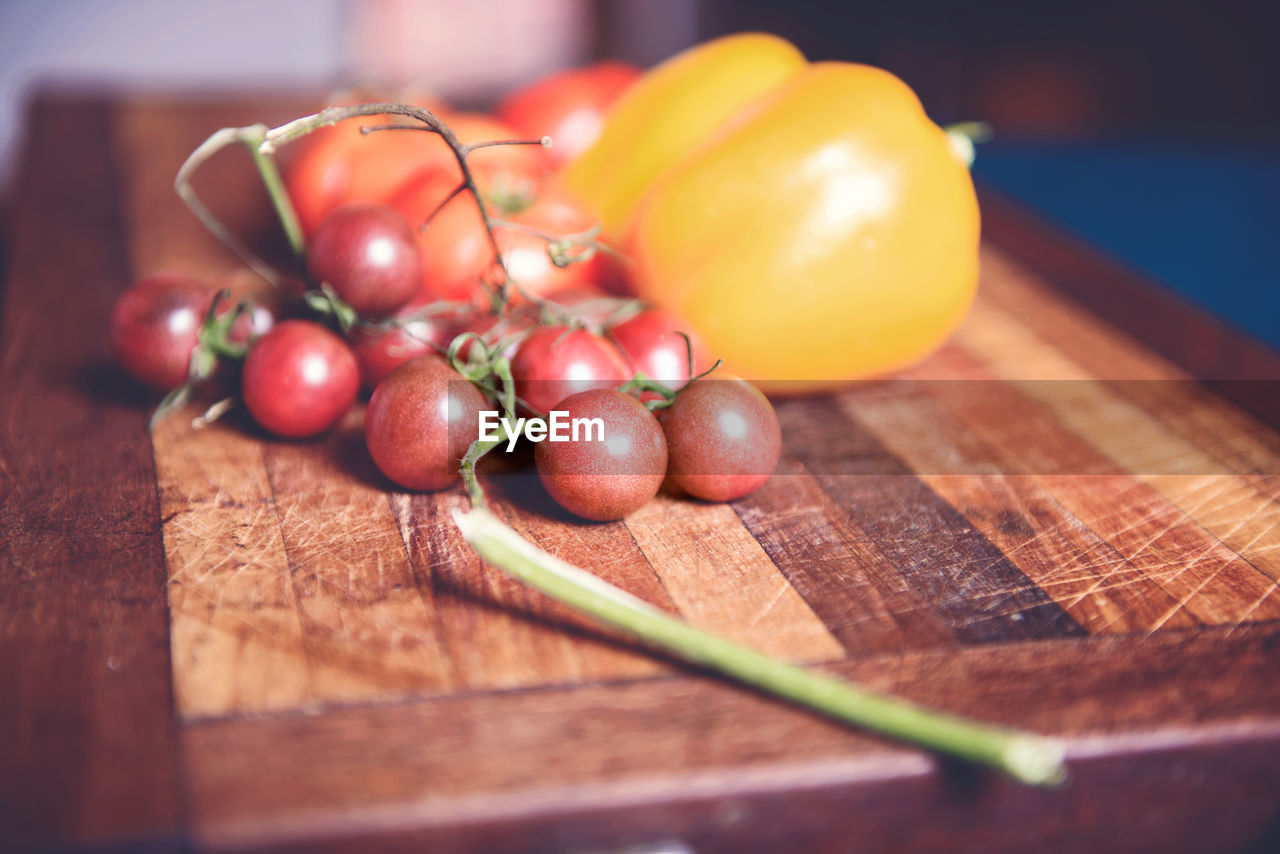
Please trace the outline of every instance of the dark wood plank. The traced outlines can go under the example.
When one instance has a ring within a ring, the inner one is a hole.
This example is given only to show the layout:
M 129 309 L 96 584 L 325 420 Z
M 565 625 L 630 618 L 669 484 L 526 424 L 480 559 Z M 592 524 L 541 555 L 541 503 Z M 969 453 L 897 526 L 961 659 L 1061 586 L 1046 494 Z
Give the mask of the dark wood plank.
M 1159 584 L 1071 513 L 1020 463 L 947 410 L 944 401 L 953 383 L 937 381 L 882 388 L 870 387 L 850 396 L 844 404 L 849 415 L 867 426 L 901 458 L 1039 586 L 1090 632 L 1131 632 L 1161 626 L 1180 628 L 1198 624 Z M 962 399 L 982 383 L 962 383 L 952 390 Z M 952 354 L 951 361 L 958 366 L 963 354 Z
M 949 642 L 950 634 L 938 620 L 929 620 L 909 591 L 889 583 L 883 568 L 884 557 L 865 534 L 852 525 L 816 481 L 792 460 L 787 460 L 763 487 L 733 504 L 738 516 L 776 565 L 849 653 L 879 652 Z
M 905 584 L 920 592 L 928 607 L 937 612 L 961 642 L 975 643 L 1022 638 L 1080 635 L 1084 630 L 959 513 L 918 478 L 861 425 L 845 416 L 838 403 L 825 397 L 783 402 L 778 408 L 788 449 L 859 528 L 866 532 Z
M 851 679 L 951 710 L 1066 736 L 1074 781 L 1060 791 L 1030 791 L 978 773 L 944 773 L 925 755 L 875 740 L 715 680 L 685 677 L 343 710 L 327 715 L 215 722 L 187 727 L 184 741 L 193 775 L 195 837 L 202 849 L 350 850 L 517 851 L 581 850 L 682 838 L 699 851 L 774 850 L 846 850 L 850 838 L 871 850 L 959 850 L 1184 851 L 1233 850 L 1258 835 L 1280 802 L 1280 684 L 1273 678 L 1280 624 L 1244 628 L 983 645 L 894 656 L 868 656 L 831 667 Z M 271 757 L 250 772 L 241 759 L 247 755 Z
M 0 374 L 0 654 L 0 849 L 82 844 L 176 848 L 180 811 L 176 738 L 172 711 L 164 560 L 150 443 L 146 432 L 147 402 L 111 368 L 104 345 L 110 306 L 131 277 L 120 221 L 108 113 L 101 101 L 40 101 L 30 116 L 30 142 L 19 167 L 12 238 L 13 253 L 6 278 Z

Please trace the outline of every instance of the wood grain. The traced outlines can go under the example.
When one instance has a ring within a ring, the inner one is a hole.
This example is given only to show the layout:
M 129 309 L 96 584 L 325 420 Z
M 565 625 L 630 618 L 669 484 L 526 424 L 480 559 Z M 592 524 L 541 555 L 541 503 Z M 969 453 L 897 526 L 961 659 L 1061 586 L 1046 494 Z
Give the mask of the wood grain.
M 834 667 L 846 677 L 956 711 L 1073 734 L 1077 784 L 1057 791 L 1029 791 L 991 779 L 941 776 L 920 756 L 710 680 L 665 680 L 454 698 L 338 711 L 328 715 L 203 723 L 184 732 L 201 806 L 195 837 L 214 851 L 256 844 L 304 850 L 353 829 L 337 817 L 368 809 L 353 838 L 386 842 L 392 850 L 563 850 L 565 846 L 682 839 L 700 850 L 770 850 L 787 839 L 841 848 L 850 838 L 922 851 L 945 841 L 963 849 L 1013 851 L 1057 837 L 1082 850 L 1124 850 L 1141 839 L 1164 851 L 1205 850 L 1206 840 L 1245 842 L 1257 833 L 1280 800 L 1275 758 L 1280 755 L 1273 715 L 1280 694 L 1272 675 L 1278 628 L 1271 626 L 1048 641 L 860 658 Z M 1222 774 L 1223 753 L 1165 752 L 1189 727 L 1205 728 L 1241 776 Z M 276 759 L 250 780 L 236 756 L 269 753 Z M 809 813 L 805 822 L 788 816 L 779 801 Z M 1152 815 L 1153 828 L 1134 828 L 1134 814 Z M 1112 777 L 1103 756 L 1126 772 Z M 316 809 L 335 818 L 316 824 Z
M 132 276 L 171 268 L 244 291 L 259 285 L 181 206 L 170 187 L 179 162 L 216 127 L 300 114 L 300 104 L 160 99 L 119 104 L 50 101 L 37 110 L 19 196 L 0 352 L 0 685 L 0 849 L 602 851 L 677 839 L 703 851 L 880 850 L 1268 851 L 1280 840 L 1280 723 L 1274 661 L 1280 638 L 1280 440 L 1263 399 L 1280 361 L 996 199 L 989 202 L 980 299 L 956 336 L 933 357 L 898 376 L 829 395 L 777 401 L 787 445 L 778 474 L 758 492 L 726 506 L 663 495 L 624 522 L 586 525 L 557 510 L 520 460 L 487 461 L 484 480 L 497 513 L 527 538 L 665 610 L 758 647 L 948 710 L 1064 736 L 1075 779 L 1066 789 L 1035 793 L 830 723 L 636 648 L 483 564 L 459 537 L 450 514 L 467 503 L 460 489 L 408 496 L 381 479 L 362 447 L 358 409 L 335 433 L 309 443 L 270 440 L 237 414 L 198 432 L 180 415 L 146 438 L 147 399 L 103 367 L 102 327 L 110 302 Z M 268 253 L 282 247 L 242 151 L 218 156 L 201 175 L 201 191 L 230 224 Z
M 177 738 L 172 716 L 164 563 L 151 455 L 146 435 L 145 401 L 107 364 L 105 317 L 131 275 L 122 239 L 110 135 L 111 115 L 102 103 L 65 100 L 35 107 L 13 206 L 21 212 L 9 236 L 14 253 L 5 277 L 0 354 L 0 719 L 0 850 L 46 849 L 53 846 L 128 845 L 175 851 L 181 813 Z
M 905 584 L 918 591 L 957 638 L 964 642 L 983 642 L 1012 638 L 1078 634 L 1083 630 L 979 532 L 890 453 L 864 428 L 843 415 L 837 402 L 824 398 L 785 403 L 777 408 L 790 451 L 876 545 Z
M 628 529 L 653 566 L 682 615 L 690 623 L 781 658 L 808 662 L 843 657 L 843 648 L 727 505 L 704 504 L 661 494 L 625 520 Z

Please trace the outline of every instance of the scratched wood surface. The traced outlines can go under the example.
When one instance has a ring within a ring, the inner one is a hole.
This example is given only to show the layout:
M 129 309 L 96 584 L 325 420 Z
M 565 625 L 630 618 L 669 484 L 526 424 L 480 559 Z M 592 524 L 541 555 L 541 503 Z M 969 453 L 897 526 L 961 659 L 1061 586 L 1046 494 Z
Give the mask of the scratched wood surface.
M 147 399 L 107 366 L 104 343 L 108 306 L 133 277 L 161 270 L 185 270 L 213 284 L 252 289 L 254 279 L 182 209 L 170 186 L 179 162 L 216 127 L 290 118 L 306 104 L 44 99 L 33 110 L 8 241 L 0 370 L 0 532 L 0 850 L 149 846 L 161 850 L 608 850 L 677 840 L 696 851 L 885 849 L 1061 850 L 1262 851 L 1277 841 L 1280 769 L 1280 446 L 1266 381 L 1280 378 L 1279 360 L 995 198 L 983 196 L 987 235 L 979 300 L 956 336 L 924 364 L 840 394 L 778 400 L 786 447 L 777 475 L 754 495 L 723 506 L 662 496 L 621 523 L 582 525 L 556 511 L 524 469 L 489 475 L 499 514 L 531 540 L 686 620 L 773 653 L 951 710 L 1066 737 L 1074 781 L 1059 792 L 1032 792 L 839 727 L 634 648 L 481 563 L 449 522 L 463 494 L 406 495 L 382 480 L 362 449 L 358 410 L 330 435 L 311 442 L 275 442 L 235 415 L 199 432 L 178 416 L 147 437 Z M 265 233 L 271 222 L 244 159 L 230 153 L 212 162 L 199 185 L 214 207 L 246 233 Z

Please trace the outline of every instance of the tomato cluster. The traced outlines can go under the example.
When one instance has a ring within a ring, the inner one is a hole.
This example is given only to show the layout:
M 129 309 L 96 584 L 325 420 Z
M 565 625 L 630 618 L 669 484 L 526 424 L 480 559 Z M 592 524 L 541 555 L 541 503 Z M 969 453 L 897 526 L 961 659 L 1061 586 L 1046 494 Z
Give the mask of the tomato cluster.
M 434 134 L 359 131 L 389 124 L 380 117 L 364 117 L 321 129 L 308 138 L 286 173 L 286 183 L 305 232 L 306 293 L 291 303 L 233 305 L 191 278 L 161 275 L 142 280 L 120 297 L 112 318 L 110 344 L 121 365 L 144 384 L 168 391 L 211 377 L 216 363 L 242 360 L 238 393 L 250 415 L 265 430 L 288 439 L 314 436 L 333 428 L 356 403 L 362 386 L 370 395 L 363 426 L 368 453 L 386 478 L 411 490 L 441 490 L 456 481 L 468 452 L 479 453 L 481 411 L 498 410 L 513 418 L 559 412 L 600 425 L 600 435 L 538 443 L 534 463 L 549 496 L 568 510 L 590 520 L 620 519 L 654 497 L 665 481 L 697 498 L 724 502 L 745 495 L 769 477 L 781 452 L 778 421 L 767 399 L 743 380 L 706 375 L 710 359 L 676 315 L 607 297 L 598 286 L 610 274 L 595 251 L 593 218 L 556 183 L 557 161 L 535 145 L 475 147 L 464 155 L 474 183 L 464 185 L 458 155 Z M 637 74 L 632 68 L 611 64 L 559 75 L 512 96 L 500 108 L 501 120 L 435 107 L 463 143 L 557 134 L 572 154 L 590 144 L 605 108 Z M 491 217 L 488 228 L 470 188 L 477 188 Z

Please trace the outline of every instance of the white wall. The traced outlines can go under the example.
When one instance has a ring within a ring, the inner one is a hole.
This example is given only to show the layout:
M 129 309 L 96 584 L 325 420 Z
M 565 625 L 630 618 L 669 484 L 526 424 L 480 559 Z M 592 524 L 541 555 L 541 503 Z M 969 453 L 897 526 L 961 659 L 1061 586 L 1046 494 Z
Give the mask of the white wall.
M 141 0 L 0 0 L 0 194 L 12 167 L 20 137 L 23 101 L 42 83 L 159 89 L 327 88 L 340 80 L 373 79 L 406 82 L 411 79 L 447 95 L 491 91 L 550 69 L 578 63 L 585 57 L 590 39 L 590 0 Z

